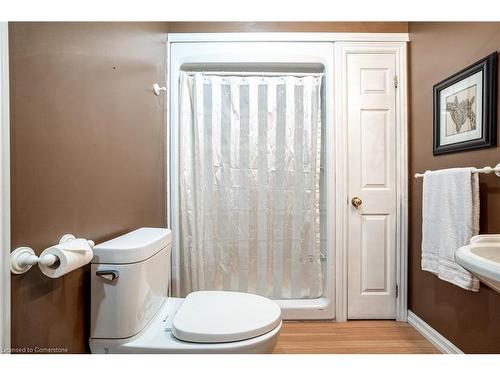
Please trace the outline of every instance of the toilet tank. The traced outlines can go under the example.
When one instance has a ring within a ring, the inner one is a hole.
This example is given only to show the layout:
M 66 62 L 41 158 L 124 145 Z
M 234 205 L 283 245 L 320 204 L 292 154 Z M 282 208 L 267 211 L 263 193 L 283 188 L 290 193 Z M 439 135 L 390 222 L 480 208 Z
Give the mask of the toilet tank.
M 157 228 L 140 228 L 129 233 L 97 245 L 93 249 L 94 255 L 91 265 L 91 338 L 125 338 L 135 335 L 144 328 L 160 308 L 167 298 L 170 276 L 171 233 L 169 229 Z

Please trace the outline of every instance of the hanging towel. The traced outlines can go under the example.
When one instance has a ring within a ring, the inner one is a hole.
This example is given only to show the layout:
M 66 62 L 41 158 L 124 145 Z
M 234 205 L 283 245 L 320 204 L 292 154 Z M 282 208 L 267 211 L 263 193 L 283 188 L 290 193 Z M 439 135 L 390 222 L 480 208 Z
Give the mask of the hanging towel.
M 436 274 L 440 279 L 447 281 L 468 290 L 479 291 L 479 280 L 455 262 L 455 252 L 459 247 L 469 244 L 471 237 L 479 233 L 479 181 L 477 173 L 472 173 L 472 168 L 455 168 L 425 172 L 423 186 L 422 263 L 422 269 Z

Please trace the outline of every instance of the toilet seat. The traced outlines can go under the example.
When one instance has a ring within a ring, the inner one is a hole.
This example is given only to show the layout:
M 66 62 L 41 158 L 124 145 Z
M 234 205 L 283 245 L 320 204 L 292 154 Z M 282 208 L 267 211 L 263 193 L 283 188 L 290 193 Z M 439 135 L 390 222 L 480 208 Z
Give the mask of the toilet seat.
M 268 333 L 280 325 L 281 321 L 281 310 L 276 303 L 266 298 L 257 295 L 245 293 L 221 291 L 198 291 L 188 295 L 177 312 L 174 319 L 171 332 L 178 340 L 195 343 L 219 343 L 232 342 L 250 339 Z

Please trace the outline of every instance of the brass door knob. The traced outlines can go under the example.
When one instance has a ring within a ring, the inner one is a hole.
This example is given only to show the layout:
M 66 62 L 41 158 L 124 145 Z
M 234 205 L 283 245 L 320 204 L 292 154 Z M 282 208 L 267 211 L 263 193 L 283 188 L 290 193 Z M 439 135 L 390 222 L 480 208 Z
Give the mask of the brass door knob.
M 362 204 L 362 200 L 358 197 L 353 197 L 351 200 L 351 202 L 352 206 L 353 206 L 357 209 Z

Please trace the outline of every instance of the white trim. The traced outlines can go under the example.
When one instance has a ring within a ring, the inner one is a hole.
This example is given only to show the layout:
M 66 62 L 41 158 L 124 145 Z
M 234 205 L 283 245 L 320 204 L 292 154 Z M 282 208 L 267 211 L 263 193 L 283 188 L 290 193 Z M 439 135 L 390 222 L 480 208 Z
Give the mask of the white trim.
M 445 354 L 464 354 L 461 350 L 452 343 L 442 335 L 434 329 L 423 320 L 410 310 L 409 309 L 407 313 L 408 319 L 408 323 L 413 327 L 420 333 L 429 341 L 440 351 Z
M 171 42 L 181 43 L 188 42 L 254 42 L 258 41 L 267 42 L 282 42 L 286 41 L 301 42 L 339 42 L 343 41 L 352 42 L 356 41 L 361 42 L 381 42 L 385 41 L 402 42 L 410 41 L 408 33 L 336 33 L 308 32 L 304 33 L 298 32 L 271 32 L 267 33 L 251 32 L 241 32 L 239 33 L 168 33 L 168 40 Z
M 345 157 L 347 150 L 345 130 L 345 124 L 347 120 L 346 86 L 343 81 L 347 71 L 342 48 L 335 44 L 335 110 L 335 140 L 336 150 L 335 157 L 336 161 L 335 166 L 336 204 L 336 235 L 335 258 L 335 316 L 337 322 L 343 322 L 347 321 L 347 253 L 346 249 L 347 229 L 347 210 L 345 209 L 347 193 L 346 175 L 347 169 L 347 158 Z
M 398 88 L 396 95 L 396 103 L 397 181 L 397 191 L 396 220 L 397 252 L 396 279 L 399 291 L 396 301 L 396 321 L 407 321 L 407 263 L 408 199 L 407 194 L 408 186 L 407 117 L 407 91 L 406 42 L 346 42 L 335 43 L 335 97 L 335 114 L 337 142 L 337 164 L 336 168 L 337 194 L 337 204 L 342 208 L 341 213 L 337 215 L 337 237 L 335 270 L 336 276 L 336 321 L 341 322 L 346 321 L 348 316 L 347 311 L 347 258 L 348 254 L 347 231 L 348 200 L 347 193 L 347 159 L 346 155 L 347 139 L 347 121 L 346 64 L 348 53 L 362 53 L 367 52 L 392 53 L 396 55 L 397 62 Z
M 0 247 L 1 251 L 0 256 L 0 353 L 6 353 L 10 348 L 10 140 L 9 129 L 10 125 L 9 120 L 9 92 L 8 43 L 8 22 L 0 22 L 0 86 L 1 90 L 0 95 L 0 167 L 1 165 L 0 182 Z
M 170 214 L 171 205 L 170 168 L 170 141 L 171 137 L 170 120 L 170 112 L 171 108 L 170 99 L 170 62 L 170 41 L 167 34 L 165 57 L 165 64 L 166 68 L 165 75 L 165 85 L 166 89 L 165 96 L 165 129 L 166 143 L 164 148 L 165 152 L 165 156 L 164 159 L 166 163 L 165 166 L 165 176 L 166 180 L 165 182 L 166 196 L 165 213 L 167 217 L 166 220 L 166 227 L 171 229 Z M 171 289 L 171 281 L 169 284 L 170 291 Z
M 165 205 L 166 225 L 167 228 L 172 228 L 171 217 L 170 213 L 172 200 L 171 197 L 171 188 L 170 184 L 171 178 L 170 172 L 171 174 L 170 162 L 171 158 L 170 154 L 171 152 L 170 148 L 171 144 L 171 127 L 170 114 L 171 110 L 170 95 L 171 95 L 170 90 L 170 46 L 171 44 L 167 34 L 165 57 L 166 58 L 165 67 L 166 65 L 165 76 L 165 85 L 166 89 L 165 96 L 165 120 L 164 118 L 166 132 L 165 134 L 166 142 L 164 146 L 165 153 L 164 157 L 165 163 L 165 185 L 166 201 Z M 172 268 L 170 265 L 169 275 L 168 279 L 169 283 L 167 292 L 169 296 L 173 296 L 173 286 L 172 282 L 173 278 L 172 272 Z
M 402 43 L 397 52 L 397 58 L 399 59 L 398 72 L 397 111 L 399 108 L 399 125 L 396 129 L 397 151 L 397 193 L 398 199 L 396 228 L 398 249 L 397 254 L 398 258 L 397 260 L 398 264 L 397 269 L 398 297 L 396 301 L 396 319 L 399 321 L 407 321 L 408 267 L 408 163 L 408 104 L 407 100 L 408 96 L 407 55 L 407 43 Z

